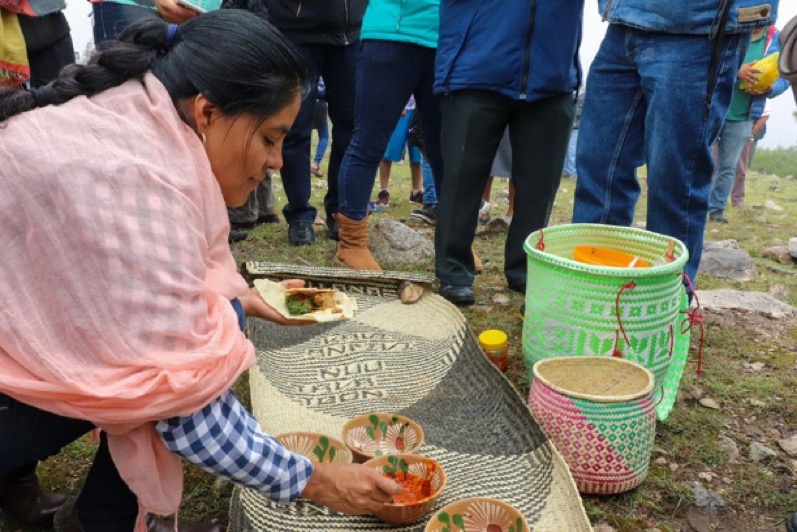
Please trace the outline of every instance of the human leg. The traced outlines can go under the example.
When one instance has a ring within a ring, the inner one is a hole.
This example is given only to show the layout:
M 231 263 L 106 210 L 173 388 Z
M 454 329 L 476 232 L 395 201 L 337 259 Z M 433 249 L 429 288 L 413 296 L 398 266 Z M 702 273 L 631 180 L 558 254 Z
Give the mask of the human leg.
M 575 158 L 576 156 L 576 148 L 579 129 L 572 129 L 570 135 L 568 143 L 567 152 L 563 169 L 563 175 L 569 178 L 574 179 L 577 175 Z
M 737 166 L 733 186 L 731 192 L 731 199 L 733 207 L 740 207 L 744 205 L 746 182 L 746 176 L 754 151 L 754 147 L 755 141 L 748 139 L 741 153 Z
M 492 162 L 509 118 L 513 101 L 496 93 L 481 91 L 458 91 L 442 99 L 442 146 L 445 163 L 442 193 L 438 194 L 437 228 L 435 237 L 436 251 L 436 273 L 442 285 L 468 288 L 472 285 L 475 272 L 471 248 L 477 223 L 479 205 Z M 464 302 L 473 302 L 472 291 L 469 300 Z
M 328 146 L 329 140 L 328 111 L 328 104 L 322 100 L 317 100 L 314 112 L 314 123 L 313 128 L 317 131 L 318 139 L 314 160 L 315 170 L 314 175 L 322 178 L 324 174 L 320 174 L 319 166 L 326 152 Z
M 734 121 L 726 120 L 722 126 L 718 146 L 717 168 L 709 199 L 708 211 L 710 216 L 719 219 L 723 213 L 733 185 L 738 163 L 746 142 L 748 141 L 753 124 L 751 120 L 741 121 Z
M 533 102 L 517 104 L 514 113 L 510 116 L 509 129 L 512 146 L 524 146 L 524 149 L 513 149 L 512 176 L 517 199 L 523 207 L 514 213 L 507 235 L 505 247 L 505 275 L 510 289 L 525 293 L 527 256 L 523 248 L 525 239 L 533 232 L 547 226 L 562 174 L 562 168 L 567 151 L 568 137 L 572 128 L 574 112 L 573 98 L 569 93 Z
M 633 30 L 629 43 L 637 50 L 636 59 L 647 105 L 645 121 L 645 142 L 648 167 L 648 208 L 646 226 L 648 230 L 679 239 L 686 245 L 690 257 L 684 271 L 694 281 L 700 261 L 709 203 L 713 165 L 710 147 L 717 137 L 727 112 L 735 78 L 750 35 L 726 37 L 721 45 L 718 65 L 710 107 L 706 107 L 706 76 L 715 43 L 700 36 L 655 34 Z

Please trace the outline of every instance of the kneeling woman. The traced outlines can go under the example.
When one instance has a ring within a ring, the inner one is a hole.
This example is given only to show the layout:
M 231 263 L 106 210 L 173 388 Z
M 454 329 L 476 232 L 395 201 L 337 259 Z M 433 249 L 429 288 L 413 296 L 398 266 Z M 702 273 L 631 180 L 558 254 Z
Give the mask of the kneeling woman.
M 280 169 L 282 142 L 298 111 L 305 88 L 304 66 L 298 52 L 270 25 L 247 12 L 221 10 L 178 26 L 151 19 L 131 26 L 116 45 L 100 53 L 89 66 L 69 66 L 51 85 L 31 91 L 0 91 L 0 240 L 4 247 L 0 263 L 0 507 L 22 520 L 47 525 L 62 499 L 42 496 L 35 481 L 35 464 L 95 427 L 103 429 L 100 446 L 71 520 L 75 529 L 96 531 L 143 530 L 154 514 L 169 515 L 178 509 L 182 485 L 181 458 L 286 503 L 301 495 L 343 512 L 363 515 L 380 508 L 400 487 L 361 465 L 312 464 L 269 438 L 229 390 L 233 382 L 255 362 L 254 348 L 240 330 L 245 314 L 280 322 L 280 318 L 238 274 L 226 240 L 229 230 L 225 206 L 241 206 L 270 169 Z

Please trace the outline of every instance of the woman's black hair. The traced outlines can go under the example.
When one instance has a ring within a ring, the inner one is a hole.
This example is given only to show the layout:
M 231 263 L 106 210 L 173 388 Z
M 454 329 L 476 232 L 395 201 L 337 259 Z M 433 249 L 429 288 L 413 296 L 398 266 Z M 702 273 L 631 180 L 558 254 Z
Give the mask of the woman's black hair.
M 56 79 L 46 86 L 30 91 L 22 89 L 0 89 L 0 121 L 34 108 L 52 104 L 60 104 L 82 95 L 90 96 L 144 75 L 149 70 L 161 81 L 175 103 L 202 93 L 227 116 L 251 114 L 262 120 L 280 111 L 299 94 L 304 97 L 308 90 L 305 62 L 295 47 L 272 25 L 252 14 L 241 10 L 218 10 L 196 17 L 179 26 L 179 31 L 170 30 L 167 23 L 158 19 L 143 20 L 133 24 L 122 33 L 120 40 L 96 55 L 88 65 L 71 65 L 64 68 Z

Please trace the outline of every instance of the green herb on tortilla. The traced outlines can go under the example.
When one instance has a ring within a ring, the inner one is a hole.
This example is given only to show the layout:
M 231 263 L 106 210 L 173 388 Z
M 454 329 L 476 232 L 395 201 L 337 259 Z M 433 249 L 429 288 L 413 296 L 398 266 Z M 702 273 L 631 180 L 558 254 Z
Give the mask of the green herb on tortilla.
M 288 295 L 285 300 L 286 306 L 289 314 L 293 316 L 302 315 L 312 312 L 314 308 L 311 300 L 307 296 L 300 294 Z

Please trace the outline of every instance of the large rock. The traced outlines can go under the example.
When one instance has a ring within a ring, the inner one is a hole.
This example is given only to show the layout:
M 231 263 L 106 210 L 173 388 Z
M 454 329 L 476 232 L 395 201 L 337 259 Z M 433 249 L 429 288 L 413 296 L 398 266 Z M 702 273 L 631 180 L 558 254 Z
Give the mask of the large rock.
M 797 260 L 797 237 L 794 237 L 789 239 L 788 244 L 788 249 L 789 253 L 793 259 Z
M 797 433 L 789 438 L 778 440 L 778 444 L 783 451 L 790 457 L 797 457 Z
M 762 255 L 765 258 L 770 259 L 783 264 L 790 264 L 797 260 L 793 258 L 789 246 L 783 245 L 773 246 L 762 249 Z M 795 252 L 797 255 L 797 245 L 795 245 Z
M 752 462 L 756 463 L 773 458 L 777 457 L 777 452 L 765 446 L 759 442 L 752 442 L 750 446 L 749 453 L 749 457 Z
M 738 244 L 734 239 L 725 241 L 711 242 L 705 242 L 699 269 L 700 273 L 724 279 L 740 281 L 749 281 L 755 276 L 756 268 L 748 252 L 739 248 Z
M 737 310 L 756 313 L 775 319 L 797 316 L 797 308 L 782 302 L 763 292 L 741 291 L 726 289 L 716 290 L 698 290 L 697 295 L 702 307 L 707 310 L 721 313 L 731 310 Z
M 402 223 L 388 218 L 381 218 L 372 228 L 370 233 L 369 246 L 376 260 L 381 263 L 400 264 L 411 264 L 434 256 L 434 249 L 432 244 L 418 231 L 409 227 Z

